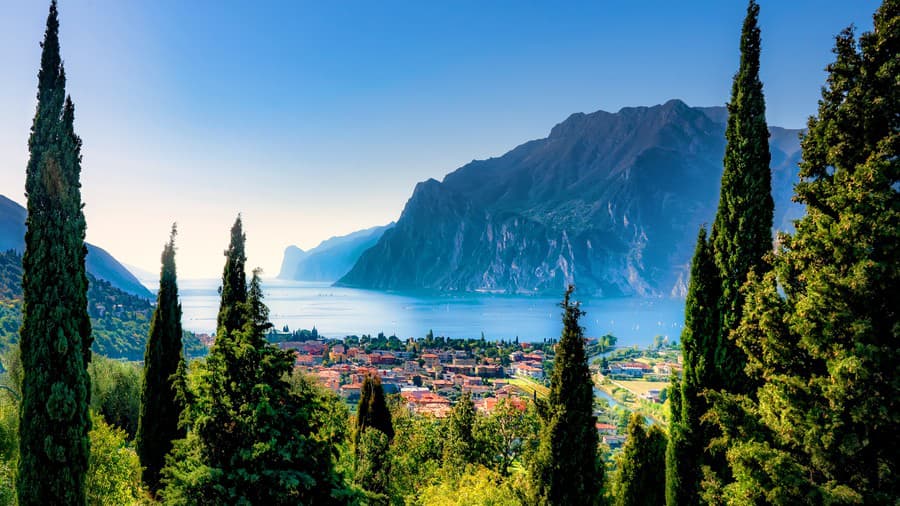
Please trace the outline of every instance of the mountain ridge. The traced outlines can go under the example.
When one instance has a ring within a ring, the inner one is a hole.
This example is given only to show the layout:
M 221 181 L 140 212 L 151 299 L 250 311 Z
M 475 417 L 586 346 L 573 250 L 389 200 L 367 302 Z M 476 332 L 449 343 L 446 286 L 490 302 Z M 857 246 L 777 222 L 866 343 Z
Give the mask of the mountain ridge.
M 315 248 L 305 251 L 293 245 L 286 248 L 278 278 L 289 280 L 316 281 L 336 281 L 350 270 L 363 252 L 375 244 L 385 231 L 393 227 L 394 222 L 385 225 L 372 227 L 341 236 L 334 236 L 319 243 Z
M 148 299 L 152 299 L 153 295 L 129 270 L 104 249 L 91 243 L 86 243 L 88 251 L 86 262 L 87 271 L 98 278 L 109 282 L 115 287 L 129 294 Z M 0 251 L 14 250 L 20 254 L 24 252 L 25 221 L 27 214 L 26 209 L 19 204 L 5 196 L 0 194 Z
M 553 127 L 546 138 L 527 141 L 499 157 L 473 161 L 446 175 L 441 182 L 430 179 L 417 184 L 395 227 L 364 253 L 338 284 L 372 289 L 522 293 L 558 292 L 574 281 L 582 293 L 599 296 L 653 296 L 682 295 L 695 234 L 701 223 L 711 223 L 717 203 L 725 143 L 724 134 L 727 111 L 724 107 L 692 108 L 677 98 L 655 106 L 625 107 L 616 112 L 574 113 Z M 800 152 L 797 131 L 773 127 L 772 164 L 777 229 L 784 226 L 785 216 L 796 212 L 789 200 Z

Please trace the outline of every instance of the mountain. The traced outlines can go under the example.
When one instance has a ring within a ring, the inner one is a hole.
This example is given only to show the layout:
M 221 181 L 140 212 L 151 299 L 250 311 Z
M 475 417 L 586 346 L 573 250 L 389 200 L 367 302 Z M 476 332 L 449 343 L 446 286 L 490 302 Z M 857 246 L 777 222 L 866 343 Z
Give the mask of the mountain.
M 149 299 L 154 295 L 128 270 L 105 250 L 91 244 L 87 244 L 88 253 L 86 260 L 87 271 L 100 279 L 108 281 L 113 286 L 130 294 Z M 24 250 L 25 222 L 27 211 L 21 205 L 0 194 L 0 251 L 14 250 L 21 254 Z
M 547 138 L 526 142 L 498 158 L 474 161 L 445 176 L 441 183 L 433 179 L 417 184 L 395 227 L 384 234 L 375 246 L 367 250 L 338 284 L 373 289 L 448 291 L 483 291 L 505 293 L 561 293 L 566 285 L 574 282 L 584 296 L 683 296 L 688 267 L 699 225 L 712 222 L 717 205 L 725 143 L 724 133 L 727 110 L 723 107 L 693 108 L 676 99 L 659 106 L 624 108 L 617 112 L 576 113 L 553 128 Z M 801 211 L 789 201 L 800 155 L 798 131 L 773 127 L 771 144 L 776 226 L 783 228 Z
M 99 279 L 89 272 L 88 311 L 91 321 L 93 341 L 92 348 L 93 352 L 112 358 L 138 361 L 143 359 L 153 306 L 147 299 L 127 293 L 113 286 L 110 282 Z M 21 308 L 22 304 L 22 259 L 20 254 L 8 249 L 0 252 L 0 351 L 4 350 L 7 345 L 18 341 L 18 332 L 22 322 Z M 202 356 L 206 350 L 195 335 L 186 331 L 184 338 L 185 351 L 190 356 Z
M 279 279 L 314 281 L 334 281 L 339 279 L 351 269 L 363 253 L 377 243 L 385 232 L 394 226 L 394 222 L 384 226 L 378 226 L 362 230 L 343 236 L 333 237 L 322 242 L 314 248 L 305 252 L 295 246 L 290 246 L 286 248 Z
M 297 268 L 300 262 L 308 253 L 294 245 L 286 247 L 280 271 L 277 277 L 280 279 L 294 280 L 296 277 Z

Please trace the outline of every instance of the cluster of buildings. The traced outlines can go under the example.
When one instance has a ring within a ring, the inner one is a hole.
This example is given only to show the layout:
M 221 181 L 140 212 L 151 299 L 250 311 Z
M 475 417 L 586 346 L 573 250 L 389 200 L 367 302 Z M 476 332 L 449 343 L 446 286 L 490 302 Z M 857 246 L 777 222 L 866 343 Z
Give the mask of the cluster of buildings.
M 447 416 L 454 401 L 464 393 L 470 394 L 479 410 L 486 413 L 493 412 L 500 400 L 505 399 L 518 409 L 524 410 L 527 402 L 519 396 L 528 396 L 523 390 L 508 382 L 508 378 L 516 376 L 542 380 L 544 355 L 542 351 L 529 350 L 527 344 L 523 344 L 523 349 L 509 354 L 508 360 L 486 357 L 476 357 L 467 351 L 440 349 L 428 349 L 420 351 L 370 350 L 343 344 L 329 344 L 322 340 L 289 341 L 278 343 L 281 348 L 295 352 L 295 366 L 314 377 L 325 387 L 336 393 L 350 403 L 354 403 L 359 397 L 363 379 L 367 374 L 378 375 L 386 394 L 398 394 L 411 412 L 439 417 Z
M 666 380 L 673 374 L 681 375 L 682 369 L 681 364 L 673 362 L 661 362 L 652 366 L 644 362 L 638 361 L 624 361 L 622 362 L 615 362 L 610 364 L 606 373 L 611 379 L 636 379 L 659 380 Z

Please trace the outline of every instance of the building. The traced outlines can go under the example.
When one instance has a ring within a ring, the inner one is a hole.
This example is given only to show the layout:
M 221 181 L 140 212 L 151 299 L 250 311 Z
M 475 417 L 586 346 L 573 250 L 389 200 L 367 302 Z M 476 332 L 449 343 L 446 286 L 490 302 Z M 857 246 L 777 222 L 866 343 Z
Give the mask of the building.
M 615 425 L 604 423 L 599 423 L 599 422 L 595 425 L 599 435 L 603 436 L 604 435 L 615 435 L 617 432 L 617 428 Z
M 516 376 L 525 377 L 535 379 L 543 379 L 544 376 L 542 368 L 536 367 L 527 363 L 518 363 L 512 365 L 513 374 Z
M 500 378 L 504 376 L 503 368 L 498 365 L 476 365 L 475 368 L 475 375 L 480 377 L 489 378 Z

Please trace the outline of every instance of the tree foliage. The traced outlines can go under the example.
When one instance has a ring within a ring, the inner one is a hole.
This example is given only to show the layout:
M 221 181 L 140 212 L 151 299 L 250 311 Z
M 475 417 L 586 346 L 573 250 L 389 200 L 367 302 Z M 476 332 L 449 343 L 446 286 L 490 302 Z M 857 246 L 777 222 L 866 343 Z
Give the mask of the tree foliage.
M 561 306 L 563 310 L 563 329 L 561 338 L 556 346 L 556 353 L 548 402 L 542 414 L 541 441 L 532 465 L 531 480 L 536 501 L 542 504 L 557 505 L 579 504 L 588 505 L 598 503 L 603 480 L 603 468 L 598 457 L 598 439 L 593 412 L 593 385 L 585 354 L 583 329 L 578 322 L 583 313 L 578 304 L 569 301 L 574 288 L 570 286 L 567 290 Z
M 90 381 L 87 370 L 91 350 L 91 326 L 87 310 L 87 278 L 85 270 L 85 224 L 80 193 L 81 139 L 74 133 L 74 104 L 65 94 L 65 74 L 60 56 L 58 11 L 54 0 L 49 10 L 38 79 L 37 108 L 29 140 L 29 158 L 26 174 L 27 214 L 23 271 L 23 321 L 20 334 L 21 352 L 24 374 L 20 415 L 20 454 L 17 479 L 17 493 L 20 506 L 47 504 L 76 505 L 85 503 L 85 476 L 88 466 Z
M 743 370 L 746 359 L 743 351 L 732 341 L 731 332 L 740 322 L 743 299 L 740 289 L 751 271 L 761 272 L 764 267 L 763 256 L 772 249 L 772 228 L 774 208 L 771 190 L 770 154 L 768 140 L 769 134 L 765 116 L 765 101 L 761 82 L 759 78 L 760 32 L 758 25 L 759 6 L 754 0 L 750 0 L 742 29 L 740 43 L 740 65 L 733 81 L 726 132 L 726 146 L 719 204 L 712 230 L 711 240 L 721 283 L 719 314 L 718 348 L 716 352 L 717 384 L 711 388 L 723 388 L 728 392 L 746 393 L 751 387 Z
M 226 253 L 227 258 L 223 282 L 223 301 L 216 341 L 196 382 L 197 390 L 190 412 L 192 426 L 187 438 L 176 443 L 163 472 L 164 489 L 160 492 L 168 504 L 339 504 L 343 488 L 338 475 L 334 472 L 332 448 L 329 441 L 320 439 L 316 397 L 296 394 L 287 380 L 293 367 L 293 353 L 279 349 L 266 341 L 265 334 L 269 327 L 268 310 L 263 302 L 259 271 L 254 271 L 251 282 L 244 295 L 238 294 L 244 275 L 244 236 L 238 219 L 232 231 L 232 243 Z M 232 331 L 230 325 L 239 325 Z
M 721 411 L 717 419 L 729 438 L 728 460 L 735 478 L 723 488 L 722 498 L 733 503 L 895 504 L 900 496 L 896 454 L 900 444 L 900 359 L 898 355 L 900 287 L 900 163 L 896 154 L 900 151 L 900 1 L 886 0 L 875 14 L 873 31 L 862 35 L 857 43 L 851 28 L 836 37 L 835 61 L 827 67 L 829 73 L 816 116 L 811 118 L 802 145 L 801 181 L 796 188 L 796 199 L 807 205 L 807 214 L 796 222 L 795 234 L 780 236 L 780 247 L 772 259 L 773 271 L 753 278 L 746 290 L 747 302 L 737 340 L 749 358 L 748 369 L 761 384 L 755 396 L 740 399 Z
M 667 452 L 666 477 L 667 488 L 666 501 L 669 506 L 698 503 L 702 476 L 701 467 L 709 461 L 704 450 L 711 433 L 701 420 L 708 407 L 703 391 L 716 385 L 715 355 L 717 347 L 718 325 L 719 280 L 711 245 L 707 238 L 705 228 L 700 228 L 692 264 L 688 293 L 685 303 L 685 324 L 681 336 L 683 356 L 683 375 L 681 380 L 673 382 L 670 406 L 670 435 Z
M 665 502 L 665 469 L 666 435 L 656 424 L 647 429 L 643 416 L 633 413 L 626 431 L 626 442 L 622 451 L 618 456 L 617 463 L 618 471 L 613 489 L 615 506 L 656 506 Z
M 179 400 L 176 383 L 183 372 L 182 326 L 181 321 L 182 312 L 178 296 L 174 241 L 177 229 L 173 225 L 169 241 L 164 248 L 161 259 L 162 264 L 157 302 L 151 322 L 144 361 L 144 374 L 141 395 L 141 409 L 136 441 L 136 448 L 143 469 L 142 479 L 152 492 L 158 491 L 161 470 L 165 463 L 165 457 L 172 448 L 172 441 L 185 437 L 186 431 L 178 425 L 184 408 Z

